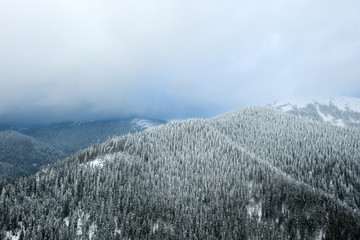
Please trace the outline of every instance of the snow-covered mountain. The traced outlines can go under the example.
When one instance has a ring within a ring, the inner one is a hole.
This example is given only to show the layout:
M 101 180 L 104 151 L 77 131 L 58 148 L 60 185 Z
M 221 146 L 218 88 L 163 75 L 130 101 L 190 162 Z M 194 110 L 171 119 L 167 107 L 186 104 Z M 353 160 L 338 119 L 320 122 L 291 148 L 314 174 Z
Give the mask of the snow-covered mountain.
M 149 128 L 157 126 L 162 123 L 164 123 L 164 121 L 156 120 L 152 119 L 136 118 L 131 121 L 131 122 L 133 125 L 133 130 L 137 131 L 141 130 L 145 130 Z
M 195 119 L 173 122 L 144 131 L 113 138 L 80 151 L 66 159 L 44 168 L 35 175 L 6 184 L 0 184 L 0 239 L 13 238 L 22 239 L 259 239 L 360 239 L 360 129 L 339 127 L 306 120 L 268 108 L 250 107 L 209 119 Z
M 283 112 L 306 118 L 317 121 L 330 123 L 330 124 L 339 126 L 356 127 L 360 127 L 360 98 L 348 97 L 316 97 L 318 98 L 299 99 L 295 99 L 287 101 L 279 101 L 267 106 Z
M 79 150 L 87 147 L 98 142 L 102 142 L 106 140 L 110 137 L 133 133 L 144 130 L 151 127 L 166 123 L 164 120 L 144 118 L 127 118 L 123 119 L 102 120 L 94 121 L 68 122 L 54 124 L 47 126 L 20 128 L 18 131 L 22 133 L 33 137 L 39 140 L 50 144 L 68 154 L 71 154 Z
M 39 170 L 42 166 L 64 158 L 77 151 L 99 142 L 103 142 L 111 137 L 142 131 L 148 128 L 162 124 L 166 122 L 162 120 L 145 118 L 129 118 L 125 119 L 103 120 L 96 121 L 66 122 L 40 126 L 9 126 L 1 125 L 3 131 L 0 134 L 0 180 L 4 178 L 14 178 L 31 174 Z M 45 149 L 38 146 L 46 146 L 58 154 L 48 150 L 42 150 L 40 153 L 37 149 Z M 32 148 L 25 146 L 33 146 Z

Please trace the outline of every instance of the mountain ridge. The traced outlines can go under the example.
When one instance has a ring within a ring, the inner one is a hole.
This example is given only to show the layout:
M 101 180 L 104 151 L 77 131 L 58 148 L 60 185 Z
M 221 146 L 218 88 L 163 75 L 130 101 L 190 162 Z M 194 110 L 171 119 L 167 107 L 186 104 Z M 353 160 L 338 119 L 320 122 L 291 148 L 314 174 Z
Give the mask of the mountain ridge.
M 297 116 L 306 118 L 317 121 L 331 123 L 329 124 L 345 127 L 360 127 L 360 98 L 350 97 L 317 97 L 315 98 L 286 100 L 284 101 L 279 101 L 272 104 L 268 104 L 267 107 L 273 108 L 279 111 L 292 114 Z
M 0 131 L 0 164 L 2 165 L 0 173 L 0 179 L 19 177 L 31 174 L 35 172 L 45 165 L 50 164 L 65 157 L 65 153 L 62 152 L 45 143 L 41 142 L 34 138 L 12 130 L 5 131 Z
M 39 165 L 35 167 L 28 163 L 29 158 L 26 158 L 27 152 L 15 151 L 14 148 L 21 148 L 23 143 L 14 141 L 2 142 L 2 151 L 0 151 L 0 159 L 10 156 L 9 160 L 3 160 L 0 175 L 0 179 L 10 179 L 35 173 L 39 169 L 47 164 L 57 160 L 61 160 L 79 150 L 92 145 L 98 142 L 102 142 L 113 136 L 142 131 L 150 127 L 165 123 L 163 120 L 144 118 L 129 118 L 125 119 L 117 119 L 93 121 L 87 121 L 65 122 L 47 125 L 27 126 L 15 126 L 7 125 L 2 127 L 10 129 L 2 132 L 11 131 L 21 134 L 22 138 L 27 138 L 37 142 L 38 144 L 50 147 L 59 152 L 59 156 L 53 156 L 51 153 L 45 156 L 48 151 L 44 151 L 44 154 L 38 153 L 35 155 L 41 159 L 45 157 L 49 159 L 46 161 L 39 161 Z M 9 163 L 13 159 L 23 159 L 23 163 L 21 163 L 21 168 L 28 168 L 30 171 L 24 171 Z M 6 136 L 0 135 L 0 141 Z M 12 149 L 7 152 L 6 149 Z
M 360 191 L 359 184 L 360 168 L 358 163 L 360 130 L 343 128 L 301 119 L 291 115 L 260 107 L 251 107 L 210 119 L 193 119 L 180 122 L 172 122 L 145 131 L 112 138 L 102 144 L 96 144 L 42 170 L 35 175 L 8 185 L 0 186 L 1 195 L 0 200 L 5 206 L 5 215 L 0 217 L 0 224 L 21 214 L 22 222 L 6 225 L 1 233 L 11 235 L 11 231 L 29 237 L 44 235 L 51 239 L 58 235 L 60 239 L 78 239 L 91 237 L 95 239 L 132 238 L 155 239 L 171 238 L 182 239 L 257 239 L 301 239 L 358 239 L 360 235 Z M 34 213 L 46 211 L 46 215 L 39 215 L 36 223 L 28 223 Z M 14 206 L 10 204 L 15 201 L 20 203 Z

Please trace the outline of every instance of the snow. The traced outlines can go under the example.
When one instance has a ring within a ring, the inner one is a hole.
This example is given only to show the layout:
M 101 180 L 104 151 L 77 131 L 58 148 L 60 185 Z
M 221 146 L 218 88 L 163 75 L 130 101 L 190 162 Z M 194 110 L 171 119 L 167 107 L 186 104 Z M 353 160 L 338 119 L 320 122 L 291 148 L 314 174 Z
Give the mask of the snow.
M 81 126 L 83 124 L 88 122 L 88 121 L 76 121 L 71 124 L 73 126 Z M 92 121 L 89 121 L 89 123 L 90 122 Z
M 320 229 L 318 233 L 315 237 L 315 240 L 321 240 L 325 238 L 325 232 L 324 234 L 323 229 Z
M 279 107 L 288 106 L 289 110 L 291 110 L 296 107 L 299 108 L 305 108 L 307 105 L 312 103 L 312 101 L 308 99 L 302 98 L 304 99 L 298 99 L 292 98 L 292 99 L 277 101 L 272 104 L 271 105 L 275 107 Z M 285 111 L 287 111 L 286 109 Z
M 112 154 L 107 154 L 103 156 L 98 157 L 92 161 L 86 163 L 86 165 L 88 165 L 94 168 L 102 168 L 106 162 L 111 160 L 114 159 L 114 155 L 116 155 L 116 153 L 110 153 Z
M 293 110 L 294 108 L 292 105 L 288 104 L 285 105 L 281 107 L 282 111 L 286 112 L 289 111 Z
M 152 228 L 152 232 L 154 233 L 158 230 L 159 226 L 159 224 L 158 223 L 154 223 L 153 227 Z
M 99 168 L 103 167 L 104 163 L 103 162 L 104 160 L 100 158 L 96 158 L 96 159 L 90 162 L 89 161 L 90 166 L 95 167 L 101 167 Z
M 12 235 L 12 231 L 7 231 L 6 233 L 6 237 L 10 239 L 11 240 L 18 240 L 20 236 L 21 231 L 20 230 L 14 235 Z
M 115 234 L 117 234 L 121 235 L 121 231 L 117 226 L 115 229 Z
M 360 98 L 348 97 L 315 97 L 317 98 L 292 99 L 285 101 L 279 101 L 267 106 L 274 108 L 283 112 L 291 112 L 291 110 L 298 109 L 306 108 L 307 105 L 311 105 L 316 108 L 317 114 L 322 118 L 324 122 L 327 122 L 333 125 L 343 127 L 347 126 L 347 122 L 351 122 L 356 124 L 360 124 L 360 121 L 357 119 L 349 118 L 349 115 L 346 115 L 346 119 L 339 119 L 338 115 L 333 115 L 331 111 L 327 112 L 321 111 L 320 108 L 322 106 L 336 107 L 339 111 L 346 112 L 350 111 L 360 113 Z
M 92 223 L 89 228 L 88 234 L 89 236 L 89 240 L 91 240 L 95 232 L 97 227 L 95 223 Z
M 139 119 L 137 118 L 131 121 L 131 123 L 132 123 L 136 126 L 144 130 L 145 129 L 152 128 L 150 127 L 158 126 L 152 122 L 152 121 L 144 119 Z
M 339 126 L 344 127 L 346 126 L 343 120 L 341 119 L 339 119 L 335 121 L 334 124 L 335 125 Z
M 69 226 L 69 220 L 67 216 L 66 218 L 64 218 L 65 225 L 68 226 Z
M 82 234 L 82 221 L 81 217 L 79 217 L 77 223 L 77 234 L 78 236 L 82 236 L 83 232 Z
M 356 112 L 360 112 L 360 98 L 350 97 L 345 97 L 341 96 L 343 97 L 326 97 L 304 98 L 300 98 L 296 99 L 296 98 L 285 100 L 275 102 L 272 106 L 281 108 L 284 112 L 292 110 L 295 107 L 300 108 L 304 108 L 309 104 L 311 104 L 332 105 L 336 107 L 340 110 L 345 111 L 350 110 Z
M 261 220 L 262 214 L 262 204 L 263 203 L 259 202 L 255 204 L 253 203 L 254 199 L 250 200 L 250 203 L 247 207 L 247 211 L 250 216 L 250 218 L 251 218 L 253 214 L 257 214 L 258 215 L 254 215 L 258 217 L 258 222 L 262 221 Z
M 355 123 L 360 123 L 360 121 L 354 119 L 350 117 L 350 122 Z
M 329 115 L 327 115 L 321 112 L 321 109 L 320 111 L 319 106 L 316 106 L 317 111 L 321 118 L 326 122 L 331 122 L 333 121 L 333 117 Z
M 324 101 L 318 103 L 324 104 L 329 101 L 335 106 L 339 109 L 344 111 L 351 110 L 355 112 L 360 112 L 360 98 L 348 97 L 339 97 L 335 98 L 329 98 L 319 99 Z

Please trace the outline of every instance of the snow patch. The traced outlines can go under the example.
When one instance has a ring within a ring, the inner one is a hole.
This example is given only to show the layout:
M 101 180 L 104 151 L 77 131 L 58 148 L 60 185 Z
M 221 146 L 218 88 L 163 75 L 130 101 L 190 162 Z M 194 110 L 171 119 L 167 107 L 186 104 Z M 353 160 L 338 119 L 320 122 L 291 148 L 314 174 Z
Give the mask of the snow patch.
M 277 101 L 270 105 L 277 108 L 281 108 L 285 107 L 284 111 L 286 111 L 293 110 L 295 107 L 300 108 L 305 108 L 307 105 L 312 103 L 313 102 L 308 100 L 310 99 L 289 99 L 286 101 L 287 100 Z M 287 110 L 288 109 L 290 110 Z
M 133 120 L 130 122 L 139 128 L 143 130 L 156 126 L 158 126 L 153 122 L 149 120 L 143 119 L 139 119 L 137 118 Z
M 77 234 L 78 236 L 82 236 L 83 232 L 82 231 L 82 224 L 83 226 L 81 217 L 79 217 L 77 223 Z
M 118 234 L 121 236 L 121 230 L 120 229 L 116 227 L 115 230 L 115 235 Z
M 291 110 L 295 107 L 300 108 L 304 108 L 309 104 L 319 105 L 317 104 L 325 105 L 332 105 L 339 109 L 340 110 L 344 111 L 348 111 L 348 110 L 356 112 L 360 112 L 360 98 L 350 97 L 316 97 L 314 98 L 305 98 L 291 99 L 274 102 L 274 103 L 270 105 L 276 108 L 280 108 L 281 110 L 286 112 Z
M 333 117 L 331 116 L 329 116 L 325 114 L 320 111 L 319 106 L 316 106 L 317 112 L 320 116 L 325 122 L 331 122 L 333 121 Z
M 342 119 L 339 119 L 335 121 L 334 124 L 338 126 L 345 127 L 346 125 Z
M 73 126 L 80 126 L 84 124 L 85 123 L 90 122 L 92 121 L 75 121 L 70 125 Z
M 334 98 L 326 97 L 318 97 L 314 98 L 294 99 L 290 99 L 287 101 L 282 101 L 276 102 L 267 106 L 286 113 L 291 113 L 291 111 L 296 109 L 300 110 L 304 109 L 310 105 L 315 108 L 318 116 L 322 118 L 324 122 L 327 122 L 333 125 L 344 127 L 348 126 L 349 123 L 360 124 L 360 119 L 352 117 L 347 113 L 351 112 L 360 113 L 360 98 L 348 97 L 332 97 Z M 344 118 L 342 115 L 338 116 L 339 112 L 335 115 L 332 110 L 320 110 L 322 106 L 327 107 L 336 108 L 341 113 L 345 113 Z M 313 117 L 308 117 L 311 119 Z
M 158 223 L 154 223 L 153 227 L 152 228 L 152 232 L 154 233 L 158 230 L 159 226 L 159 224 Z
M 288 104 L 285 105 L 280 107 L 282 111 L 287 112 L 293 110 L 294 108 L 292 105 Z
M 325 234 L 323 230 L 324 229 L 320 229 L 318 233 L 316 234 L 315 239 L 316 240 L 321 240 L 325 238 Z
M 97 227 L 95 223 L 94 222 L 90 225 L 88 233 L 89 237 L 89 240 L 92 240 L 93 236 L 96 231 Z
M 247 207 L 247 211 L 250 216 L 251 219 L 252 215 L 257 214 L 254 216 L 258 218 L 258 222 L 262 221 L 261 220 L 262 214 L 262 204 L 261 202 L 255 203 L 254 204 L 253 200 L 254 199 L 250 200 L 250 204 Z
M 96 159 L 90 162 L 89 163 L 90 166 L 95 167 L 101 167 L 99 168 L 103 167 L 104 163 L 103 162 L 104 160 L 100 158 L 96 158 Z
M 65 219 L 64 217 L 64 222 L 67 227 L 69 226 L 69 218 L 67 216 Z
M 172 234 L 174 234 L 174 229 L 173 225 L 168 222 L 164 221 L 161 219 L 157 219 L 155 223 L 153 225 L 150 230 L 151 230 L 153 234 L 154 233 L 160 229 L 158 228 L 160 228 L 166 232 L 168 232 Z
M 12 233 L 12 231 L 7 231 L 5 235 L 6 235 L 6 238 L 10 240 L 18 240 L 20 238 L 21 230 L 20 230 L 16 232 L 14 236 Z
M 358 120 L 356 120 L 351 117 L 350 118 L 350 122 L 354 123 L 358 123 L 359 125 L 360 121 Z
M 360 112 L 360 98 L 348 97 L 339 97 L 335 98 L 325 98 L 324 97 L 323 102 L 319 102 L 322 104 L 326 104 L 326 102 L 330 102 L 331 103 L 339 109 L 343 111 L 351 110 L 352 111 L 356 112 Z
M 114 159 L 115 157 L 113 156 L 117 154 L 115 153 L 110 153 L 112 154 L 108 154 L 101 156 L 98 157 L 92 161 L 86 163 L 84 164 L 94 168 L 102 168 L 106 162 Z
M 287 210 L 287 209 L 284 203 L 282 203 L 281 210 L 282 213 L 284 214 Z

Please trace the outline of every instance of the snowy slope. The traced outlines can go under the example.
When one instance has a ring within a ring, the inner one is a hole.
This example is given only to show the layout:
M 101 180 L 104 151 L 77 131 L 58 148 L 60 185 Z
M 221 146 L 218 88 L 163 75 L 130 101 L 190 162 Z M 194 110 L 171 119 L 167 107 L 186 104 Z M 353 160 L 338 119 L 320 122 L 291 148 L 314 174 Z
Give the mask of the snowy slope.
M 360 177 L 359 147 L 360 129 L 349 129 L 309 121 L 267 108 L 250 107 L 209 119 L 195 119 L 173 122 L 144 131 L 112 138 L 102 144 L 97 144 L 76 153 L 63 161 L 47 166 L 36 174 L 0 187 L 0 226 L 7 226 L 0 229 L 0 239 L 18 236 L 20 230 L 25 239 L 41 239 L 45 236 L 51 236 L 45 239 L 253 239 L 360 239 Z
M 18 131 L 26 135 L 33 137 L 38 140 L 47 143 L 64 152 L 68 155 L 74 153 L 79 150 L 87 147 L 98 142 L 102 142 L 106 140 L 110 137 L 117 136 L 142 131 L 152 126 L 156 126 L 165 123 L 166 121 L 154 119 L 142 118 L 126 118 L 124 119 L 101 120 L 95 121 L 67 122 L 54 124 L 47 126 L 20 128 Z
M 0 129 L 5 129 L 8 131 L 0 131 L 0 180 L 4 178 L 8 179 L 31 174 L 35 172 L 45 165 L 64 158 L 77 151 L 97 143 L 102 142 L 113 136 L 118 136 L 130 133 L 139 132 L 151 127 L 166 123 L 162 120 L 143 118 L 128 118 L 126 119 L 100 120 L 96 121 L 87 121 L 67 122 L 41 126 L 9 126 L 1 125 Z M 42 147 L 47 145 L 47 148 Z
M 286 101 L 282 101 L 276 102 L 267 106 L 286 113 L 287 113 L 317 121 L 323 122 L 327 122 L 333 125 L 342 126 L 347 126 L 360 127 L 360 98 L 348 97 L 334 97 L 330 98 L 322 97 L 316 97 L 318 98 L 300 99 L 294 99 Z
M 147 119 L 137 118 L 136 118 L 131 121 L 132 125 L 133 124 L 132 128 L 135 130 L 144 130 L 152 127 L 157 126 L 160 124 L 159 121 Z

